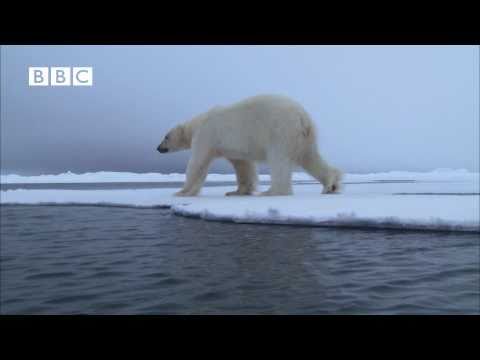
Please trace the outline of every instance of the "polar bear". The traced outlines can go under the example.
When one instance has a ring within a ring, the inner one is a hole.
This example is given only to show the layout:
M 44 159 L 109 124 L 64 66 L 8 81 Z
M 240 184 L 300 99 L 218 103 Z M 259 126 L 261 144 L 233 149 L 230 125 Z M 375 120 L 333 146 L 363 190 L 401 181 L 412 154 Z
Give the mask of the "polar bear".
M 238 189 L 225 195 L 251 195 L 256 191 L 257 177 L 255 162 L 267 162 L 271 171 L 271 187 L 259 195 L 292 195 L 291 175 L 294 166 L 299 165 L 323 185 L 323 193 L 334 193 L 339 191 L 342 175 L 341 171 L 331 166 L 322 158 L 317 149 L 315 129 L 310 117 L 300 104 L 285 96 L 279 95 L 257 95 L 228 106 L 217 106 L 170 130 L 156 149 L 161 153 L 174 152 L 187 149 L 192 149 L 192 155 L 188 163 L 185 183 L 182 190 L 176 193 L 177 196 L 194 196 L 198 194 L 206 178 L 209 165 L 215 158 L 223 157 L 230 161 L 235 170 L 238 185 Z

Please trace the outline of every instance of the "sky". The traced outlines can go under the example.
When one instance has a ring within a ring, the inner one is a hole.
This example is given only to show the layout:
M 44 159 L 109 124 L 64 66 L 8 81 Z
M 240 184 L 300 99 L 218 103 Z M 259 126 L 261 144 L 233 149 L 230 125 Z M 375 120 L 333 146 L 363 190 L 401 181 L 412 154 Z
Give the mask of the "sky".
M 1 46 L 0 114 L 1 118 L 1 173 L 26 175 L 55 174 L 70 171 L 77 173 L 105 171 L 184 173 L 191 151 L 160 155 L 155 149 L 169 129 L 216 105 L 227 105 L 253 95 L 270 93 L 287 95 L 301 103 L 316 123 L 319 149 L 328 162 L 348 173 L 364 173 L 396 170 L 411 171 L 429 171 L 439 168 L 465 169 L 479 172 L 479 46 L 176 46 Z M 93 66 L 93 87 L 28 87 L 28 66 Z M 215 160 L 209 172 L 231 173 L 234 169 L 224 160 Z M 267 173 L 269 168 L 261 165 L 260 172 Z

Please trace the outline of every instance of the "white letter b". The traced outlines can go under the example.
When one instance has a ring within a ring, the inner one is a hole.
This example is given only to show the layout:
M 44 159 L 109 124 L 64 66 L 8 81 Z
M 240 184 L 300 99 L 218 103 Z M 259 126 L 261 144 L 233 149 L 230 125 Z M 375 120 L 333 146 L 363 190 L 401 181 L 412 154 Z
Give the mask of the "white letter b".
M 47 67 L 29 67 L 29 86 L 48 86 L 49 84 L 49 68 Z
M 52 86 L 70 86 L 71 84 L 71 71 L 70 67 L 51 67 L 51 71 L 50 76 L 51 77 L 50 82 Z

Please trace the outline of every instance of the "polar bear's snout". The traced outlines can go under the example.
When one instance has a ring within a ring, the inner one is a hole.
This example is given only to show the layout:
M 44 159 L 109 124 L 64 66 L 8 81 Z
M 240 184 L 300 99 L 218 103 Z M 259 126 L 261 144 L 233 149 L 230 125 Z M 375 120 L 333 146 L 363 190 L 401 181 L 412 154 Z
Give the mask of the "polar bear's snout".
M 157 148 L 157 151 L 161 153 L 165 153 L 168 152 L 168 148 L 164 147 L 163 148 L 161 143 Z

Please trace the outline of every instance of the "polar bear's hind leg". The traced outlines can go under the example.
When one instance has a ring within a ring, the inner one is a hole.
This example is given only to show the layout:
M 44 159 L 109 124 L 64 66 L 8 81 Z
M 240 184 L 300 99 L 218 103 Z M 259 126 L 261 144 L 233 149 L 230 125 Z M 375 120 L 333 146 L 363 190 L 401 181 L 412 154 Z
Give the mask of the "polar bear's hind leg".
M 329 166 L 326 162 L 320 155 L 316 149 L 312 147 L 306 153 L 301 160 L 299 164 L 301 166 L 305 169 L 306 172 L 316 179 L 323 185 L 323 189 L 322 193 L 338 193 L 341 189 L 341 183 L 342 175 L 341 171 L 333 167 Z
M 291 181 L 292 175 L 292 165 L 291 161 L 288 156 L 279 151 L 275 151 L 272 149 L 267 155 L 267 161 L 271 170 L 271 185 L 270 189 L 260 194 L 264 196 L 272 196 L 289 195 L 293 194 Z

